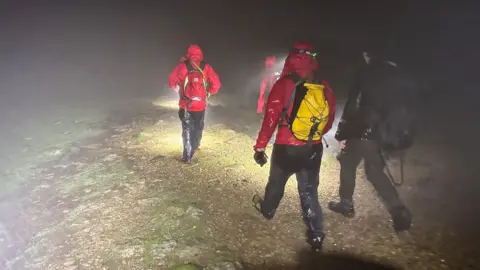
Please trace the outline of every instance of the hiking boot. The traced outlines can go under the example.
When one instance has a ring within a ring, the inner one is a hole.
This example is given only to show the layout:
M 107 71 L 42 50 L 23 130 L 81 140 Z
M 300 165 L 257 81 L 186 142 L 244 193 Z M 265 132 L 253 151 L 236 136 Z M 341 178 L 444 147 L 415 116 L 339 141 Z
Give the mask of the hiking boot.
M 342 199 L 339 201 L 330 201 L 328 205 L 328 208 L 332 211 L 341 214 L 346 217 L 349 218 L 353 218 L 355 215 L 354 206 L 352 200 Z
M 181 161 L 186 164 L 191 164 L 192 160 L 191 158 L 183 157 L 182 157 Z
M 260 196 L 261 195 L 255 194 L 252 199 L 252 202 L 253 206 L 257 211 L 261 212 L 261 204 L 263 200 Z
M 265 215 L 262 210 L 261 206 L 263 202 L 263 199 L 259 196 L 261 195 L 255 194 L 252 199 L 252 203 L 254 208 L 261 214 L 262 214 L 262 216 L 268 220 L 271 220 L 273 218 L 273 214 L 268 216 Z
M 307 242 L 311 247 L 314 250 L 321 250 L 323 246 L 323 242 L 325 237 L 325 235 L 326 234 L 322 233 L 315 235 L 311 235 L 311 234 L 307 232 Z
M 409 210 L 404 206 L 399 206 L 392 209 L 392 215 L 393 227 L 394 229 L 397 233 L 409 230 L 411 226 L 412 220 L 411 214 Z

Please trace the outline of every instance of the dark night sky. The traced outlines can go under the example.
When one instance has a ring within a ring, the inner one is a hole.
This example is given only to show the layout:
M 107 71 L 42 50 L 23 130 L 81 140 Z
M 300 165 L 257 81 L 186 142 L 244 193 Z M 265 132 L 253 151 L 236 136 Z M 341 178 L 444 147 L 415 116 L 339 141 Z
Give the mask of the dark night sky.
M 476 60 L 478 56 L 478 3 L 459 1 L 441 4 L 446 1 L 227 1 L 169 1 L 67 1 L 2 1 L 0 30 L 2 35 L 0 42 L 2 93 L 28 91 L 30 85 L 35 84 L 37 92 L 68 88 L 72 91 L 88 91 L 85 81 L 92 83 L 91 88 L 106 92 L 133 89 L 153 89 L 164 83 L 166 77 L 190 43 L 198 43 L 204 50 L 206 58 L 218 71 L 227 90 L 238 88 L 246 78 L 258 73 L 263 64 L 264 57 L 271 54 L 284 55 L 295 40 L 307 40 L 313 42 L 320 54 L 320 65 L 327 78 L 343 89 L 342 77 L 362 50 L 369 44 L 388 47 L 405 64 L 412 68 L 420 77 L 456 81 L 468 82 L 476 77 Z

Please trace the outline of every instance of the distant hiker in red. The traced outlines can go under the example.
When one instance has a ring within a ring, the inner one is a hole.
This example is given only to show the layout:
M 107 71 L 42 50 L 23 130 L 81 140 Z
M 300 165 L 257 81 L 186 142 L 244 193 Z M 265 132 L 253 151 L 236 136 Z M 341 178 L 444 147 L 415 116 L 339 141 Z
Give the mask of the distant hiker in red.
M 268 98 L 263 122 L 254 147 L 254 160 L 261 166 L 267 164 L 266 147 L 273 134 L 277 130 L 276 139 L 272 150 L 269 176 L 263 199 L 260 195 L 255 195 L 253 199 L 254 207 L 267 219 L 273 218 L 284 194 L 286 184 L 291 175 L 296 175 L 301 207 L 303 214 L 303 219 L 307 229 L 307 242 L 315 249 L 321 249 L 324 237 L 322 210 L 319 203 L 318 196 L 319 175 L 323 151 L 322 136 L 331 129 L 334 119 L 336 108 L 336 99 L 326 80 L 316 84 L 315 76 L 318 66 L 315 53 L 310 43 L 299 42 L 294 45 L 285 61 L 284 67 L 280 78 L 273 86 Z
M 257 105 L 257 113 L 260 114 L 264 111 L 263 110 L 265 102 L 265 96 L 268 96 L 268 94 L 276 81 L 279 77 L 280 73 L 275 70 L 275 65 L 277 61 L 275 56 L 268 56 L 265 60 L 265 72 L 262 78 L 262 80 L 260 86 L 260 91 L 258 100 Z
M 203 132 L 205 111 L 209 95 L 217 93 L 221 85 L 218 75 L 214 70 L 211 65 L 203 61 L 203 53 L 201 49 L 198 45 L 194 44 L 188 48 L 184 61 L 179 63 L 170 74 L 168 79 L 170 88 L 174 91 L 179 93 L 179 116 L 182 123 L 183 151 L 182 161 L 186 163 L 191 163 L 194 153 L 199 149 Z

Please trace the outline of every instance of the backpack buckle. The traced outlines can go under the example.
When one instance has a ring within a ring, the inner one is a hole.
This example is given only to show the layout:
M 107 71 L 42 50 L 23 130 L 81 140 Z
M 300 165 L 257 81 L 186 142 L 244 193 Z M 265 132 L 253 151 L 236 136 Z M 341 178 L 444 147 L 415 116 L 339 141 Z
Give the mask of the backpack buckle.
M 310 118 L 310 120 L 312 123 L 316 123 L 320 121 L 321 119 L 317 117 L 313 116 Z

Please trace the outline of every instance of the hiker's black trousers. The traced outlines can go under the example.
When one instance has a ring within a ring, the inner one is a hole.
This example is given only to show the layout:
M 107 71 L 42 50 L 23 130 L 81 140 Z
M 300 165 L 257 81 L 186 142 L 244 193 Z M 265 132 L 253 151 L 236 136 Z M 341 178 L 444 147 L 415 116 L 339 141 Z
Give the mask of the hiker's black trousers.
M 372 184 L 390 211 L 395 206 L 403 206 L 396 189 L 389 178 L 384 172 L 385 162 L 377 142 L 370 140 L 350 139 L 346 141 L 346 145 L 339 157 L 339 161 L 341 166 L 340 175 L 340 183 L 339 192 L 340 198 L 353 201 L 353 196 L 356 180 L 356 170 L 362 159 L 364 159 L 365 172 L 367 178 Z
M 273 217 L 278 206 L 284 194 L 285 186 L 289 178 L 294 174 L 296 175 L 301 207 L 303 214 L 303 218 L 309 233 L 313 236 L 320 236 L 323 232 L 323 221 L 322 210 L 318 198 L 319 173 L 323 151 L 322 143 L 311 146 L 295 146 L 274 144 L 272 153 L 269 179 L 265 191 L 264 200 L 261 205 L 262 214 L 269 219 Z
M 205 111 L 192 112 L 180 108 L 179 112 L 179 116 L 182 123 L 183 152 L 183 159 L 191 159 L 195 151 L 200 145 L 202 137 L 204 127 L 204 123 Z

